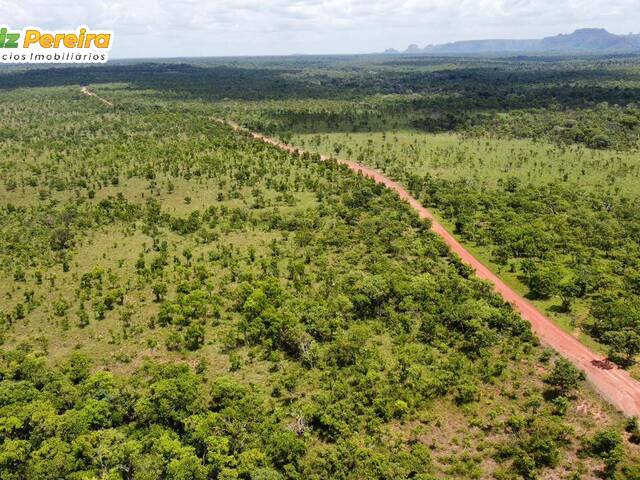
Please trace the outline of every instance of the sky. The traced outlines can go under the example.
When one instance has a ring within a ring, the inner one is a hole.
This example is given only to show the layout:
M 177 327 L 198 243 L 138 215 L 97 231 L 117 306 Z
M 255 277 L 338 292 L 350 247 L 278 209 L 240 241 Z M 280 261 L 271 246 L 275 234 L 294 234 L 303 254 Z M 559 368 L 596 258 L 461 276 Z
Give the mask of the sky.
M 413 43 L 422 46 L 459 40 L 494 38 L 539 38 L 586 27 L 603 27 L 614 33 L 640 33 L 640 0 L 118 0 L 85 0 L 81 1 L 57 0 L 0 0 L 0 23 L 18 29 L 27 26 L 35 26 L 49 30 L 74 30 L 80 25 L 86 25 L 92 29 L 107 29 L 115 32 L 110 58 L 255 55 L 372 53 L 392 47 L 400 50 Z

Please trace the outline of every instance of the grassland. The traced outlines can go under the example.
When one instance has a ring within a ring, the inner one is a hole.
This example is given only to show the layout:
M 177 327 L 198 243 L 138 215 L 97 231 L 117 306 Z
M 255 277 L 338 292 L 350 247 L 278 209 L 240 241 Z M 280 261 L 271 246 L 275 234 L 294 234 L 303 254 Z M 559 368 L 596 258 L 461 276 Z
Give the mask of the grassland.
M 504 139 L 488 137 L 470 137 L 452 133 L 430 134 L 414 130 L 390 130 L 376 133 L 356 132 L 294 135 L 291 140 L 296 145 L 327 155 L 350 158 L 371 166 L 392 175 L 396 172 L 409 172 L 421 176 L 427 174 L 447 180 L 466 180 L 483 189 L 496 189 L 505 178 L 514 177 L 526 184 L 543 185 L 561 180 L 565 184 L 589 191 L 602 191 L 616 195 L 639 195 L 640 157 L 637 151 L 592 150 L 578 145 L 559 146 L 542 140 L 536 141 L 524 139 Z
M 638 174 L 632 149 L 595 151 L 568 144 L 486 136 L 480 132 L 419 133 L 403 117 L 419 91 L 436 85 L 442 69 L 464 70 L 465 65 L 396 66 L 333 62 L 295 65 L 245 62 L 242 66 L 154 64 L 2 73 L 0 112 L 8 120 L 0 134 L 3 178 L 0 184 L 0 315 L 2 350 L 0 370 L 0 478 L 266 479 L 594 478 L 634 479 L 639 475 L 638 425 L 622 418 L 594 394 L 575 369 L 538 345 L 527 324 L 464 267 L 396 195 L 332 162 L 287 154 L 211 120 L 225 114 L 303 144 L 379 167 L 405 183 L 491 262 L 497 259 L 494 250 L 479 244 L 483 215 L 474 209 L 474 221 L 460 224 L 461 205 L 483 205 L 541 188 L 559 172 L 568 174 L 566 190 L 589 184 L 593 195 L 628 195 Z M 519 281 L 524 258 L 495 262 Z M 115 103 L 113 108 L 79 91 L 84 84 Z M 420 99 L 446 107 L 451 97 L 422 92 Z M 425 104 L 411 107 L 411 122 L 424 120 Z M 625 144 L 631 137 L 613 125 L 611 140 Z M 586 300 L 575 299 L 571 315 L 583 315 Z M 487 72 L 474 64 L 468 68 L 479 75 Z

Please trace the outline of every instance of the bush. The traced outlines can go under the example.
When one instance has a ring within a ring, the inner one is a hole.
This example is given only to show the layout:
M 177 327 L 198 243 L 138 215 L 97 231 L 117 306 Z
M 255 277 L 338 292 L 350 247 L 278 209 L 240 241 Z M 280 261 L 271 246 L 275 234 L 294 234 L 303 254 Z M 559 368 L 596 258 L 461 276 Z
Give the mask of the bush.
M 192 351 L 200 348 L 204 343 L 205 333 L 204 328 L 201 324 L 193 323 L 187 327 L 184 337 L 184 343 L 187 349 Z
M 599 432 L 586 442 L 584 449 L 588 455 L 602 459 L 604 461 L 606 472 L 610 474 L 615 471 L 616 467 L 624 457 L 624 450 L 621 435 L 616 430 L 610 429 Z
M 557 394 L 560 395 L 565 396 L 578 388 L 585 379 L 585 374 L 568 361 L 561 358 L 556 361 L 553 371 L 546 377 L 546 382 L 553 387 Z
M 183 346 L 183 338 L 178 331 L 169 331 L 165 339 L 165 343 L 166 347 L 169 351 L 178 351 L 182 350 Z

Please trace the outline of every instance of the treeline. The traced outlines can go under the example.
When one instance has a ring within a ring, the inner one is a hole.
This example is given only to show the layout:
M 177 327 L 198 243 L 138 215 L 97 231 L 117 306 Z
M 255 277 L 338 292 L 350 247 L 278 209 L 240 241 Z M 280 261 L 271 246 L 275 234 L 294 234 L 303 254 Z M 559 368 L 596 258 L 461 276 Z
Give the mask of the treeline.
M 4 479 L 285 479 L 366 478 L 387 479 L 476 478 L 491 474 L 529 478 L 568 467 L 574 473 L 597 471 L 610 477 L 635 478 L 633 448 L 623 436 L 620 420 L 582 387 L 583 374 L 539 347 L 527 324 L 466 267 L 395 194 L 333 162 L 321 162 L 315 155 L 293 156 L 211 121 L 215 110 L 186 100 L 160 106 L 141 93 L 138 107 L 124 103 L 114 111 L 90 98 L 75 97 L 77 87 L 4 93 L 9 105 L 22 100 L 8 131 L 6 167 L 16 186 L 1 186 L 2 298 L 0 305 L 3 351 L 0 363 L 0 477 Z M 593 414 L 576 408 L 585 401 L 603 412 L 595 427 Z M 74 119 L 66 126 L 50 119 Z
M 377 131 L 390 128 L 411 127 L 430 132 L 450 131 L 524 138 L 544 138 L 553 142 L 582 144 L 591 148 L 627 150 L 637 148 L 640 135 L 638 57 L 473 59 L 451 58 L 392 60 L 385 57 L 367 56 L 340 58 L 286 58 L 267 60 L 254 59 L 242 61 L 217 59 L 159 63 L 128 63 L 84 68 L 10 69 L 0 75 L 0 89 L 13 89 L 26 86 L 52 86 L 122 82 L 126 88 L 155 90 L 160 98 L 170 99 L 176 97 L 220 102 L 220 110 L 239 112 L 248 108 L 256 121 L 252 124 L 266 132 L 294 132 L 329 131 Z M 265 101 L 274 101 L 277 105 L 261 104 Z

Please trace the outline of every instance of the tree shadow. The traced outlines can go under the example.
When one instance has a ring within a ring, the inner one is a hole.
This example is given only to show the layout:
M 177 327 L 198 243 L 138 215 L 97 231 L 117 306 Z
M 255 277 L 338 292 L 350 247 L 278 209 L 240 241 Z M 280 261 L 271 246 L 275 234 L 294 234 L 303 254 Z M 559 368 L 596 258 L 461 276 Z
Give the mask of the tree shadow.
M 556 304 L 549 306 L 547 309 L 551 312 L 556 313 L 560 313 L 564 314 L 572 312 L 571 311 L 571 309 L 568 309 L 561 304 Z

